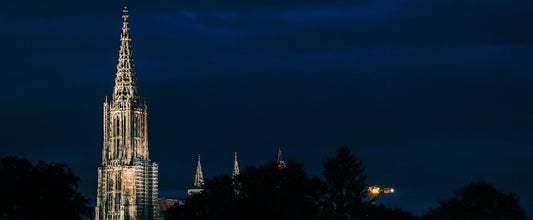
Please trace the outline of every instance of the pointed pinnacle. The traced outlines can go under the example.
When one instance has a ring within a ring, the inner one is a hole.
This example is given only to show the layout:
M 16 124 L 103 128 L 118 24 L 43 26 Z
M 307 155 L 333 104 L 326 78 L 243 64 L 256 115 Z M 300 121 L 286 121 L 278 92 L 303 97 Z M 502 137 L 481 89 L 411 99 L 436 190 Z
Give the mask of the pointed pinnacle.
M 239 175 L 239 171 L 240 173 L 238 163 L 237 152 L 235 152 L 234 157 L 234 165 L 232 174 L 232 178 L 235 178 L 235 176 Z
M 127 18 L 129 17 L 128 12 L 127 6 L 124 6 L 123 12 L 123 16 L 122 16 L 124 20 L 124 22 L 127 22 Z

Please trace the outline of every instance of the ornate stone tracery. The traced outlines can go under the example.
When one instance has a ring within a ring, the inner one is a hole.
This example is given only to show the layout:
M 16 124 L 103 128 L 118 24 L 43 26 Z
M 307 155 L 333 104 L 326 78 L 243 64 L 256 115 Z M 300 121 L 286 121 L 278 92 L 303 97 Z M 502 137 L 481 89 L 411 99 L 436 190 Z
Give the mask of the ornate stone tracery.
M 104 110 L 103 125 L 104 132 L 103 137 L 102 163 L 98 169 L 98 184 L 97 203 L 95 211 L 97 220 L 129 220 L 160 219 L 160 214 L 158 202 L 158 164 L 150 160 L 148 148 L 147 119 L 147 105 L 141 101 L 137 93 L 136 80 L 134 69 L 128 24 L 128 11 L 126 6 L 123 11 L 123 23 L 118 63 L 112 100 L 108 101 L 107 96 L 103 106 Z

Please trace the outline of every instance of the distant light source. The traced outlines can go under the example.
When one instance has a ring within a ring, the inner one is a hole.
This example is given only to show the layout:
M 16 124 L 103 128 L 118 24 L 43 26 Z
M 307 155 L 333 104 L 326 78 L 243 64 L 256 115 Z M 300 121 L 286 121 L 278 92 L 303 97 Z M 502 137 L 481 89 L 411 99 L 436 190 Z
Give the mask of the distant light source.
M 382 191 L 387 194 L 390 193 L 394 193 L 394 189 L 392 188 L 386 188 Z
M 373 185 L 375 186 L 369 186 L 368 189 L 368 196 L 370 200 L 371 204 L 375 205 L 376 201 L 375 200 L 378 195 L 382 192 L 386 194 L 393 193 L 394 193 L 394 189 L 392 188 L 385 188 L 381 189 L 379 186 Z
M 370 186 L 368 189 L 369 193 L 373 194 L 377 194 L 376 195 L 380 193 L 381 191 L 381 189 L 379 187 L 375 186 Z

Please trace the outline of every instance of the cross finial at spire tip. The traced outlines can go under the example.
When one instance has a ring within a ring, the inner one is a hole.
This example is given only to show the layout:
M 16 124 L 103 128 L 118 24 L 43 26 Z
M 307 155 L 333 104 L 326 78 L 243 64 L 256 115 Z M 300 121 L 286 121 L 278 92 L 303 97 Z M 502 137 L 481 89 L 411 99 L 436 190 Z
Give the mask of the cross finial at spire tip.
M 124 20 L 124 22 L 126 22 L 128 17 L 128 11 L 127 6 L 124 6 L 123 12 L 123 16 L 122 16 Z

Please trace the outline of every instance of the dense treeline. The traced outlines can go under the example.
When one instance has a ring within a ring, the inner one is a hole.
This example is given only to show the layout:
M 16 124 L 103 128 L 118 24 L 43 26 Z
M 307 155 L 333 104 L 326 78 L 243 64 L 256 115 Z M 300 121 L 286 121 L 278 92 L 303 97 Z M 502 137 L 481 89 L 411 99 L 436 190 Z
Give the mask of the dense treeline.
M 435 220 L 454 219 L 461 220 L 466 219 L 503 220 L 522 220 L 527 219 L 524 208 L 520 207 L 514 193 L 506 194 L 502 191 L 493 187 L 491 184 L 484 182 L 479 182 L 477 183 L 472 183 L 468 186 L 457 189 L 454 193 L 454 197 L 448 200 L 440 200 L 438 209 L 432 209 L 424 216 L 424 220 Z
M 50 163 L 40 162 L 34 165 L 26 159 L 14 157 L 5 157 L 0 159 L 0 219 L 4 220 L 11 219 L 70 219 L 74 220 L 92 217 L 93 209 L 90 205 L 89 200 L 80 193 L 77 188 L 81 180 L 73 174 L 71 169 L 64 164 Z
M 520 207 L 515 194 L 507 194 L 485 182 L 472 183 L 468 186 L 457 189 L 450 200 L 439 200 L 439 206 L 421 217 L 416 216 L 408 212 L 379 205 L 373 205 L 367 194 L 366 176 L 362 162 L 344 145 L 338 150 L 336 155 L 323 161 L 322 177 L 308 177 L 303 165 L 294 160 L 289 160 L 283 168 L 273 162 L 258 167 L 250 166 L 240 173 L 235 179 L 224 174 L 206 180 L 203 192 L 184 199 L 185 205 L 175 206 L 166 211 L 165 216 L 166 220 L 183 219 L 351 219 L 376 220 L 394 219 L 407 220 L 415 219 L 428 220 L 470 220 L 474 219 L 493 220 L 527 220 L 524 209 Z M 38 162 L 34 165 L 26 159 L 14 157 L 5 157 L 0 159 L 0 220 L 19 219 L 85 219 L 93 217 L 93 210 L 88 199 L 78 192 L 77 187 L 81 180 L 64 164 Z
M 318 177 L 309 178 L 302 164 L 290 159 L 282 169 L 278 164 L 273 162 L 257 167 L 248 167 L 234 179 L 224 174 L 206 180 L 204 190 L 200 193 L 185 199 L 185 205 L 173 207 L 166 212 L 166 219 L 305 219 L 419 219 L 408 212 L 390 209 L 383 206 L 372 206 L 367 197 L 367 187 L 363 164 L 356 156 L 351 153 L 348 147 L 343 146 L 338 151 L 335 157 L 330 157 L 324 161 L 323 180 Z
M 363 163 L 356 156 L 352 154 L 347 146 L 343 146 L 338 150 L 336 155 L 323 161 L 323 168 L 322 177 L 308 177 L 302 164 L 294 160 L 289 160 L 285 167 L 280 168 L 278 164 L 273 162 L 257 167 L 249 166 L 234 179 L 226 174 L 222 174 L 206 180 L 203 192 L 186 198 L 183 206 L 176 205 L 166 211 L 165 216 L 166 220 L 187 219 L 339 219 L 387 220 L 393 219 L 406 220 L 422 219 L 427 220 L 467 220 L 479 219 L 490 220 L 494 219 L 519 220 L 527 219 L 523 208 L 519 206 L 514 194 L 506 194 L 487 183 L 472 183 L 468 186 L 457 190 L 454 198 L 446 201 L 439 201 L 440 205 L 435 209 L 431 209 L 426 215 L 419 217 L 400 209 L 393 209 L 380 205 L 373 205 L 368 196 L 366 180 Z

